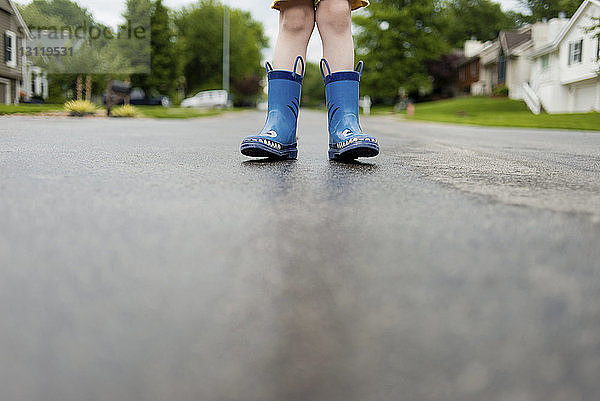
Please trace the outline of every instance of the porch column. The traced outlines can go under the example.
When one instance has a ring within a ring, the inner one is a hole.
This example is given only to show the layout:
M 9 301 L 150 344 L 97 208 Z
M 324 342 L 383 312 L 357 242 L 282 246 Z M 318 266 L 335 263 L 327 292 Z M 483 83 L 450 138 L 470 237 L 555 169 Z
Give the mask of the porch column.
M 47 99 L 48 97 L 48 84 L 47 77 L 46 73 L 43 73 L 42 76 L 42 83 L 43 87 L 42 94 L 43 99 Z
M 35 95 L 41 95 L 41 75 L 42 74 L 38 73 L 35 78 Z
M 32 95 L 31 92 L 31 69 L 28 67 L 25 72 L 23 79 L 23 90 L 27 99 L 30 99 Z

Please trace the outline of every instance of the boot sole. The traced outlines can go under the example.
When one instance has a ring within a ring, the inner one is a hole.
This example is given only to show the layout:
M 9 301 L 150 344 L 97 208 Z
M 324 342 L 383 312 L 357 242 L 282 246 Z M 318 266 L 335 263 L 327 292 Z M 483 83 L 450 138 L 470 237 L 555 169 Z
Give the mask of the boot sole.
M 278 159 L 296 159 L 298 151 L 297 150 L 296 144 L 292 145 L 286 149 L 278 150 L 273 148 L 269 146 L 258 142 L 253 141 L 251 142 L 242 142 L 240 149 L 241 153 L 246 156 L 255 157 Z
M 338 150 L 339 149 L 329 148 L 329 160 L 352 160 L 363 157 L 373 157 L 379 155 L 379 148 L 378 144 L 374 143 L 364 142 L 358 141 Z

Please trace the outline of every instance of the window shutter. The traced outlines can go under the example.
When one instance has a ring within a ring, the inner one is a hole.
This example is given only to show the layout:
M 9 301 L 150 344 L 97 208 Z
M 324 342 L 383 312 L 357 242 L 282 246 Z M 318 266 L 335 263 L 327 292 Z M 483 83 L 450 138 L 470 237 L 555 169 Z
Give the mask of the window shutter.
M 578 62 L 582 62 L 583 60 L 583 39 L 579 41 L 579 57 Z
M 571 43 L 569 43 L 568 56 L 568 65 L 571 65 L 572 55 L 572 50 L 573 44 Z

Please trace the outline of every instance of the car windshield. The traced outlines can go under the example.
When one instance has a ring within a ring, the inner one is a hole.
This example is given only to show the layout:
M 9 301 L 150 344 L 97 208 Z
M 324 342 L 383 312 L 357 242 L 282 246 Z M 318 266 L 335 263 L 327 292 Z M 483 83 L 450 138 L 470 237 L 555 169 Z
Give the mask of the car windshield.
M 131 99 L 144 99 L 145 97 L 143 90 L 136 88 L 135 88 L 131 91 L 130 98 Z

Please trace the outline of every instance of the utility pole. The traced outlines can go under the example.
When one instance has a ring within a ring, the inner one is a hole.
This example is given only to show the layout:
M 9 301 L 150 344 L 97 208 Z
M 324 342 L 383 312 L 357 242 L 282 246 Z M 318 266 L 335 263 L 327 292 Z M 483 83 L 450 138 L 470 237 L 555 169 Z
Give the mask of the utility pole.
M 230 15 L 228 6 L 225 2 L 224 7 L 223 37 L 223 88 L 229 95 L 230 85 Z

